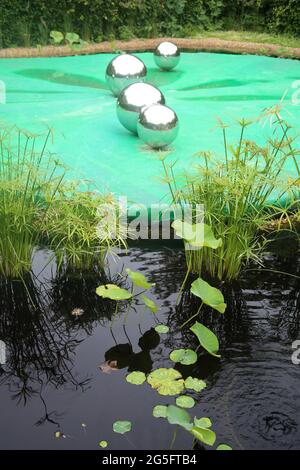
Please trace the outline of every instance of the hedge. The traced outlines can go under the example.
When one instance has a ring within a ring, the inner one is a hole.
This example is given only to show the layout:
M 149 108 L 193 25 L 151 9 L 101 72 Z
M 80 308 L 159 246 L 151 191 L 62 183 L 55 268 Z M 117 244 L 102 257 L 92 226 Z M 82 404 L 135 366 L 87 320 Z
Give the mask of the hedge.
M 196 31 L 220 28 L 248 29 L 278 33 L 286 32 L 292 35 L 300 35 L 300 0 L 164 0 L 0 0 L 0 47 L 43 45 L 49 43 L 49 35 L 51 30 L 56 30 L 64 32 L 77 32 L 84 40 L 95 41 L 121 39 L 129 39 L 133 37 L 180 36 L 187 36 Z

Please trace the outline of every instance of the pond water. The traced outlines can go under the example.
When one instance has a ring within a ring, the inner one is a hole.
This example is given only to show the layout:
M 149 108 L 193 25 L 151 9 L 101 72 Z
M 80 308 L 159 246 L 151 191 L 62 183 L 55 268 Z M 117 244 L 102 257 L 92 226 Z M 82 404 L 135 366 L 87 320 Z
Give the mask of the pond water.
M 174 398 L 160 396 L 146 384 L 138 386 L 128 384 L 124 379 L 128 371 L 137 370 L 148 372 L 157 367 L 171 367 L 173 363 L 168 358 L 170 350 L 180 347 L 197 347 L 197 340 L 190 333 L 180 331 L 180 326 L 195 310 L 196 304 L 186 292 L 179 307 L 175 309 L 175 299 L 184 276 L 184 254 L 178 246 L 137 246 L 132 247 L 117 259 L 111 259 L 105 275 L 98 271 L 76 274 L 68 272 L 58 275 L 54 265 L 49 262 L 50 253 L 45 250 L 37 250 L 33 265 L 34 276 L 25 289 L 21 282 L 2 282 L 0 294 L 0 339 L 5 342 L 7 360 L 0 370 L 0 449 L 97 449 L 100 440 L 107 440 L 111 449 L 168 449 L 172 439 L 173 427 L 163 420 L 152 418 L 152 409 L 157 404 L 172 403 Z M 299 389 L 300 365 L 294 365 L 291 360 L 293 341 L 300 337 L 300 279 L 269 271 L 248 271 L 241 280 L 230 287 L 223 286 L 228 308 L 224 316 L 207 311 L 201 320 L 216 332 L 220 340 L 222 359 L 200 354 L 197 365 L 177 367 L 185 377 L 190 375 L 204 379 L 208 386 L 200 394 L 192 393 L 197 403 L 191 414 L 211 417 L 218 442 L 226 442 L 236 449 L 297 449 L 300 445 L 300 393 Z M 155 286 L 152 290 L 154 299 L 161 307 L 156 316 L 140 307 L 131 312 L 125 325 L 123 311 L 109 329 L 113 307 L 111 301 L 103 301 L 95 295 L 95 287 L 109 280 L 129 285 L 128 281 L 117 274 L 127 267 L 142 272 Z M 265 267 L 272 270 L 288 272 L 298 275 L 300 271 L 300 257 L 285 254 L 286 242 L 281 251 L 269 252 L 265 258 Z M 132 431 L 124 436 L 112 432 L 112 423 L 117 420 L 132 420 Z M 191 439 L 188 433 L 179 430 L 174 449 L 191 449 Z M 159 322 L 168 324 L 170 332 L 160 337 L 152 328 Z M 105 361 L 117 361 L 119 369 L 110 371 L 105 366 Z M 75 308 L 83 309 L 84 313 L 77 317 L 71 314 Z M 55 438 L 57 430 L 64 434 L 66 438 Z

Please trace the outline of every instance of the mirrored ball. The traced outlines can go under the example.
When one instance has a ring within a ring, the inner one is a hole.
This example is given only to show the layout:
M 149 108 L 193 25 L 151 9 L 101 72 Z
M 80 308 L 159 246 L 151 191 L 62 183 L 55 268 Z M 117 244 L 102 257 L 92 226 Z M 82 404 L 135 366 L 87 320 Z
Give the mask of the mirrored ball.
M 154 149 L 159 149 L 167 146 L 175 140 L 178 134 L 179 128 L 179 122 L 176 113 L 170 108 L 164 105 L 156 104 L 143 109 L 139 117 L 137 127 L 138 135 L 141 140 Z
M 176 67 L 180 60 L 180 52 L 176 44 L 166 41 L 161 43 L 157 47 L 154 52 L 154 59 L 157 66 L 163 70 L 170 70 Z
M 165 98 L 159 89 L 147 83 L 136 83 L 130 85 L 123 90 L 120 94 L 117 101 L 117 115 L 122 125 L 130 131 L 137 134 L 137 123 L 139 115 L 143 108 L 153 104 L 165 104 Z
M 143 61 L 133 55 L 129 54 L 121 54 L 113 59 L 108 65 L 106 71 L 106 81 L 108 86 L 115 96 L 118 96 L 123 89 L 127 86 L 133 83 L 139 82 L 143 82 L 145 79 L 147 74 L 147 70 L 145 65 Z

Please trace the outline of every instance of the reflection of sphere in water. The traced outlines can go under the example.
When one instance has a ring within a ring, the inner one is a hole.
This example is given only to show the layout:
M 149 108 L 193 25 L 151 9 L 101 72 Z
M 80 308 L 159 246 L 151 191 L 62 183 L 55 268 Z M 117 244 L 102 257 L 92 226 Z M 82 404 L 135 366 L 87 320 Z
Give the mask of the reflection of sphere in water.
M 140 82 L 144 81 L 147 73 L 147 69 L 143 61 L 133 55 L 129 54 L 121 54 L 113 59 L 108 65 L 106 71 L 106 81 L 108 86 L 115 96 L 118 96 L 123 89 L 127 86 L 131 84 L 139 81 Z
M 154 59 L 157 66 L 163 70 L 170 70 L 177 66 L 180 60 L 180 53 L 178 47 L 174 43 L 170 42 L 161 42 L 157 47 L 154 52 Z
M 143 141 L 151 147 L 157 149 L 165 147 L 174 141 L 178 134 L 179 126 L 178 118 L 175 112 L 169 107 L 159 104 L 151 105 L 144 109 L 140 114 L 137 126 L 138 135 Z
M 163 95 L 159 89 L 147 83 L 134 83 L 125 88 L 120 94 L 117 101 L 117 114 L 120 121 L 125 128 L 132 132 L 137 133 L 137 123 L 139 115 L 142 109 L 143 108 L 152 104 L 164 104 L 165 100 Z

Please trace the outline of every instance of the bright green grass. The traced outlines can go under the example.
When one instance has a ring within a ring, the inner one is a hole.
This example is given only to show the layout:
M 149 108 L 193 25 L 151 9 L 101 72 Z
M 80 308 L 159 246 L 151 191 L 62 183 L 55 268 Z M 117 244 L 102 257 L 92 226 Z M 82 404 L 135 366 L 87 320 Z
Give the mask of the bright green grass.
M 201 38 L 216 38 L 226 40 L 245 42 L 252 42 L 262 44 L 271 44 L 280 46 L 285 47 L 300 47 L 300 38 L 297 38 L 282 34 L 280 35 L 274 35 L 266 33 L 253 32 L 247 31 L 205 31 L 200 33 L 196 33 L 194 37 Z

